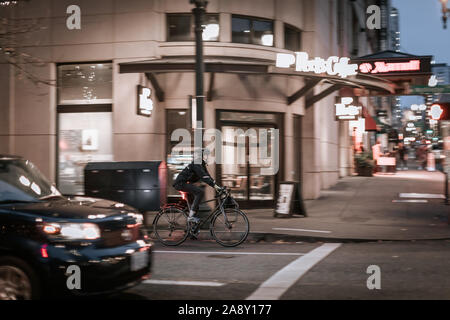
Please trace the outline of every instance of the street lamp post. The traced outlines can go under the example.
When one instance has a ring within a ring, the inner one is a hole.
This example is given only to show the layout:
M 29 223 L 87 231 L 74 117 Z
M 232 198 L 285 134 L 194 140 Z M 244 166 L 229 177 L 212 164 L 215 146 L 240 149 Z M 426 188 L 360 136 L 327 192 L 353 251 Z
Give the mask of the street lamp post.
M 194 152 L 198 152 L 197 148 L 203 148 L 204 114 L 204 74 L 203 43 L 203 38 L 204 20 L 208 1 L 204 0 L 190 0 L 190 4 L 195 4 L 195 6 L 192 10 L 195 20 L 195 32 L 196 54 L 196 123 L 194 131 Z M 210 207 L 204 203 L 199 205 L 197 216 L 202 219 L 208 217 L 211 211 Z M 202 224 L 202 229 L 209 229 L 209 223 Z
M 440 1 L 442 5 L 442 12 L 443 16 L 442 17 L 444 30 L 445 29 L 447 28 L 447 15 L 450 10 L 448 7 L 447 9 L 447 4 L 448 0 L 440 0 Z
M 195 137 L 200 140 L 201 144 L 203 140 L 204 114 L 204 71 L 203 48 L 203 31 L 204 19 L 207 5 L 209 1 L 203 0 L 190 0 L 190 4 L 195 4 L 195 8 L 192 9 L 195 19 L 195 32 L 196 54 L 196 120 L 198 125 L 199 123 L 200 128 L 196 125 L 196 129 Z M 198 145 L 193 147 L 199 147 Z

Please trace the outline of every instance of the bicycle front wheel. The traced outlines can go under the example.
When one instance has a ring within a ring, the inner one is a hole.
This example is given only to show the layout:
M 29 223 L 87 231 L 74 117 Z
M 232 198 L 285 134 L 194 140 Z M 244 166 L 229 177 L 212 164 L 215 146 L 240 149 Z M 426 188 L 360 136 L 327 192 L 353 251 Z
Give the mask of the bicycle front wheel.
M 189 233 L 188 220 L 187 222 L 188 217 L 186 213 L 182 210 L 178 208 L 174 207 L 166 207 L 156 216 L 153 227 L 154 233 L 159 241 L 165 245 L 170 246 L 176 246 L 182 243 L 187 239 Z
M 249 233 L 249 222 L 247 216 L 241 211 L 237 209 L 233 208 L 228 208 L 223 210 L 225 212 L 220 212 L 214 216 L 211 225 L 211 233 L 213 237 L 217 242 L 223 246 L 228 247 L 233 247 L 238 245 L 245 241 Z

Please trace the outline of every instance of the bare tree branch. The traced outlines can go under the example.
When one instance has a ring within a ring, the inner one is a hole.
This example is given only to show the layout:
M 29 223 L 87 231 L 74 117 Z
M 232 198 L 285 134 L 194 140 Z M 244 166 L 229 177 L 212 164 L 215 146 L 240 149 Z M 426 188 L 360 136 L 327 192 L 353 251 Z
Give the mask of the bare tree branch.
M 30 80 L 36 85 L 43 84 L 52 86 L 56 85 L 56 80 L 40 78 L 32 68 L 45 66 L 49 63 L 42 59 L 29 53 L 25 52 L 26 48 L 22 41 L 27 38 L 32 38 L 38 32 L 47 28 L 43 24 L 44 19 L 14 19 L 15 9 L 20 3 L 29 0 L 8 1 L 4 0 L 0 0 L 0 14 L 3 18 L 0 18 L 0 57 L 1 63 L 6 63 L 14 67 L 19 78 L 24 77 Z

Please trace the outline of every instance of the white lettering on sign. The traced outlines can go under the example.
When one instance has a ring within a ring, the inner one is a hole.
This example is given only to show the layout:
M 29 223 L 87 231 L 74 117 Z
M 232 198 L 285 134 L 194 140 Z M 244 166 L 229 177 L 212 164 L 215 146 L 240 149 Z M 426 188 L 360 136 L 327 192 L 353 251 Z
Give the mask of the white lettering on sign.
M 140 87 L 139 102 L 139 108 L 138 113 L 142 115 L 149 116 L 152 114 L 153 106 L 153 102 L 150 98 L 151 92 L 152 92 L 150 88 L 142 87 Z
M 330 57 L 326 60 L 318 57 L 310 60 L 308 54 L 305 52 L 297 52 L 294 54 L 287 54 L 281 53 L 277 54 L 276 67 L 283 68 L 289 68 L 295 63 L 296 72 L 313 72 L 317 74 L 326 73 L 330 75 L 337 75 L 342 78 L 357 74 L 358 64 L 349 64 L 350 59 L 345 57 L 340 58 L 335 56 Z
M 339 103 L 335 104 L 336 108 L 336 117 L 340 120 L 356 120 L 361 113 L 362 107 L 358 106 L 351 105 L 352 101 L 353 103 L 353 98 L 347 97 L 341 99 L 341 103 Z

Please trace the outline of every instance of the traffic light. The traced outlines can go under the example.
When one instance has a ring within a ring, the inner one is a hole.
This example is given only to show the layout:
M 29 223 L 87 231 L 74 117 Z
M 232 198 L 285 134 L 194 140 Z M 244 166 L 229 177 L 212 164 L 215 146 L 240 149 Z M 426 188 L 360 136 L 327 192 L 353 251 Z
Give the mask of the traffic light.
M 434 103 L 430 108 L 429 113 L 430 119 L 435 120 L 450 120 L 450 103 Z

